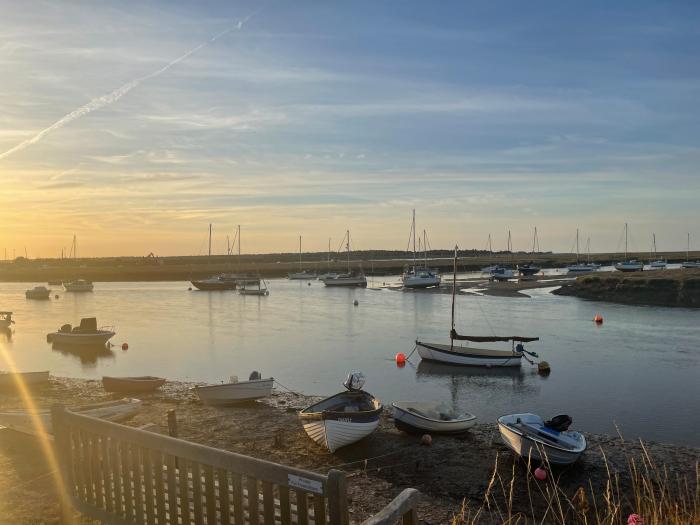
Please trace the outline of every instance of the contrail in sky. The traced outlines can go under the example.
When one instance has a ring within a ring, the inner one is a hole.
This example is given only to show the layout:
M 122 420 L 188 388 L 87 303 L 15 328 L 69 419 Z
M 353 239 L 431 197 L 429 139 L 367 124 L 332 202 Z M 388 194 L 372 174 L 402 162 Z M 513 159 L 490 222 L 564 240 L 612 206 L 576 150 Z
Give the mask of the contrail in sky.
M 64 116 L 48 127 L 38 132 L 32 137 L 21 142 L 10 149 L 0 154 L 1 160 L 43 139 L 46 135 L 91 112 L 102 108 L 115 102 L 130 91 L 145 81 L 158 76 L 206 46 L 230 32 L 234 28 L 228 28 L 180 56 L 154 72 L 130 81 L 109 93 L 93 99 L 86 104 Z M 237 23 L 235 28 L 240 29 L 257 13 L 253 13 Z

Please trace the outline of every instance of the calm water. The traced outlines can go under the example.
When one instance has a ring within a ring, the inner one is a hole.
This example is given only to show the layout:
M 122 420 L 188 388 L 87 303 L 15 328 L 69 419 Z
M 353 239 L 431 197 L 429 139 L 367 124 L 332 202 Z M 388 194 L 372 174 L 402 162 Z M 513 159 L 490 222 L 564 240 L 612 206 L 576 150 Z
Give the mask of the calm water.
M 614 432 L 615 422 L 626 436 L 700 446 L 700 311 L 593 303 L 534 290 L 532 299 L 459 296 L 457 312 L 459 332 L 478 335 L 513 334 L 540 336 L 542 341 L 527 346 L 551 364 L 552 375 L 543 379 L 528 366 L 519 371 L 449 368 L 422 363 L 416 353 L 405 368 L 397 368 L 392 359 L 399 350 L 409 354 L 417 337 L 436 342 L 448 341 L 450 295 L 383 290 L 327 289 L 319 282 L 272 280 L 268 297 L 243 297 L 235 293 L 187 291 L 188 283 L 96 283 L 94 293 L 72 294 L 59 291 L 59 300 L 29 301 L 23 297 L 28 284 L 2 283 L 0 309 L 15 311 L 16 326 L 10 339 L 0 334 L 0 342 L 21 370 L 49 369 L 53 375 L 93 378 L 105 375 L 159 375 L 174 379 L 217 382 L 233 374 L 245 379 L 253 368 L 296 390 L 311 394 L 335 394 L 348 370 L 359 369 L 367 376 L 366 388 L 387 403 L 397 400 L 429 399 L 449 402 L 486 420 L 517 411 L 532 411 L 547 415 L 564 412 L 573 416 L 575 428 L 596 432 Z M 86 316 L 97 316 L 99 325 L 116 325 L 115 343 L 129 342 L 128 352 L 118 348 L 88 360 L 52 349 L 45 339 L 46 333 Z M 590 319 L 599 311 L 606 319 L 599 328 Z M 0 355 L 0 368 L 8 368 L 5 355 Z

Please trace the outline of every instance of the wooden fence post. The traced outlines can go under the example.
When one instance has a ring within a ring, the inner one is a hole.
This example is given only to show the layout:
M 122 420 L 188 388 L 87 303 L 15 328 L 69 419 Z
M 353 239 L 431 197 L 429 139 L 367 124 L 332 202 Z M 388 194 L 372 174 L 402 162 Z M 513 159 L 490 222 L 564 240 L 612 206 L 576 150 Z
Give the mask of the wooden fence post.
M 66 410 L 63 405 L 54 405 L 51 409 L 52 424 L 54 435 L 54 444 L 53 451 L 60 470 L 55 475 L 57 482 L 57 488 L 60 505 L 61 521 L 64 525 L 68 525 L 73 523 L 73 508 L 70 495 L 73 488 L 73 482 L 71 474 L 71 452 L 70 435 L 66 427 L 65 418 Z
M 177 437 L 177 420 L 176 413 L 174 409 L 169 409 L 167 413 L 168 425 L 168 430 L 169 436 L 173 437 Z
M 331 469 L 328 474 L 328 479 L 327 483 L 328 491 L 329 525 L 349 525 L 349 518 L 347 496 L 347 483 L 345 473 L 339 470 Z

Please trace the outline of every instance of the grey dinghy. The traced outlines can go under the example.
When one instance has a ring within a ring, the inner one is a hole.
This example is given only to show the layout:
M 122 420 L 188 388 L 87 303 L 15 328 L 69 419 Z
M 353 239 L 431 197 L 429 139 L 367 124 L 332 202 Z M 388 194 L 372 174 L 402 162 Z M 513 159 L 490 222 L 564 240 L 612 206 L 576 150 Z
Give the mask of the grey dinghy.
M 530 458 L 537 461 L 547 461 L 552 464 L 565 465 L 574 463 L 586 449 L 587 444 L 584 436 L 578 432 L 567 430 L 572 419 L 567 416 L 556 416 L 552 421 L 544 422 L 540 416 L 530 413 L 504 415 L 497 420 L 502 439 L 506 445 L 518 455 L 526 459 Z
M 392 404 L 394 411 L 394 422 L 397 429 L 411 433 L 416 432 L 426 432 L 444 434 L 462 434 L 475 424 L 477 417 L 471 414 L 456 414 L 448 408 L 440 404 L 421 402 L 401 402 Z

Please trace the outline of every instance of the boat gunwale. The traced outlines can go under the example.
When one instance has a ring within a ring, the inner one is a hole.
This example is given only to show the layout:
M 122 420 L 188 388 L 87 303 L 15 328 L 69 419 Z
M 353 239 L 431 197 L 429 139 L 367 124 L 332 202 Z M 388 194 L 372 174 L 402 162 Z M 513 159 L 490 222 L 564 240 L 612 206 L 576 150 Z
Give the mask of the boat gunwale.
M 451 355 L 474 358 L 495 359 L 493 360 L 512 359 L 518 359 L 522 358 L 524 354 L 522 353 L 512 351 L 502 350 L 480 349 L 481 350 L 487 350 L 490 352 L 503 352 L 503 355 L 490 355 L 486 354 L 482 355 L 474 354 L 470 354 L 463 352 L 438 348 L 431 345 L 439 344 L 441 343 L 427 343 L 416 340 L 416 344 L 433 351 L 440 352 Z M 470 348 L 466 347 L 458 346 L 457 348 Z
M 384 408 L 380 400 L 370 393 L 363 390 L 357 391 L 349 391 L 341 392 L 323 399 L 299 411 L 298 415 L 301 420 L 324 420 L 331 419 L 335 420 L 340 417 L 349 417 L 352 415 L 359 417 L 370 418 L 373 422 L 375 415 L 378 420 Z M 318 410 L 311 412 L 308 411 L 322 403 L 337 397 L 347 395 L 350 393 L 360 393 L 371 398 L 372 402 L 378 405 L 376 408 L 369 410 L 358 410 L 350 412 L 342 412 L 334 410 Z
M 196 391 L 207 390 L 211 390 L 223 387 L 228 387 L 238 385 L 248 385 L 258 383 L 268 382 L 272 381 L 274 384 L 274 377 L 262 379 L 241 381 L 234 383 L 227 383 L 208 385 L 197 385 L 192 388 Z
M 473 421 L 479 419 L 474 414 L 468 413 L 460 414 L 461 417 L 467 415 L 470 417 L 462 418 L 456 418 L 448 420 L 440 420 L 428 417 L 410 410 L 405 409 L 397 404 L 396 402 L 392 402 L 392 407 L 419 419 L 423 419 L 427 421 L 446 424 L 453 423 L 465 423 Z

